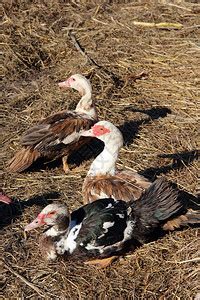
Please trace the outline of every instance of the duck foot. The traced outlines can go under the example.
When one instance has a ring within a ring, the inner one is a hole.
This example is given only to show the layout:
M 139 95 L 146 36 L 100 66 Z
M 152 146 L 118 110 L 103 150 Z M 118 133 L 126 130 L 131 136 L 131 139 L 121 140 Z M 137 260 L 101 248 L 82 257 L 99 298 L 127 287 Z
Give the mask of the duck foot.
M 63 169 L 66 174 L 69 173 L 70 169 L 68 163 L 67 162 L 68 156 L 64 156 L 63 158 L 62 156 Z
M 86 265 L 96 265 L 100 268 L 105 268 L 109 266 L 112 262 L 118 258 L 118 256 L 112 256 L 107 258 L 101 259 L 97 259 L 85 262 Z

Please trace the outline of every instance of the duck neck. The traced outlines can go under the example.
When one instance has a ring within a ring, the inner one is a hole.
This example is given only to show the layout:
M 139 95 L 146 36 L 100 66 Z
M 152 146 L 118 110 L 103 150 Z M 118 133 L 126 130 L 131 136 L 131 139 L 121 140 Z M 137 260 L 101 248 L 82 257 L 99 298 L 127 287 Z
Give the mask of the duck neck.
M 88 115 L 92 118 L 97 119 L 97 114 L 94 103 L 92 99 L 92 95 L 90 90 L 89 89 L 85 92 L 82 92 L 82 97 L 78 104 L 77 105 L 75 111 L 79 113 L 83 113 Z
M 51 236 L 54 237 L 58 236 L 63 233 L 66 232 L 69 226 L 69 224 L 70 220 L 68 216 L 64 216 L 64 215 L 57 221 L 59 222 L 55 225 L 54 225 L 45 231 L 45 233 L 47 236 Z
M 88 176 L 107 175 L 114 175 L 116 170 L 116 163 L 118 156 L 119 151 L 119 147 L 114 147 L 113 145 L 109 147 L 107 146 L 109 145 L 105 145 L 104 149 L 96 158 L 91 165 L 90 170 L 89 168 Z
M 60 215 L 59 221 L 56 226 L 57 226 L 57 230 L 60 231 L 64 231 L 68 229 L 70 221 L 70 217 L 66 215 L 62 215 L 61 217 Z

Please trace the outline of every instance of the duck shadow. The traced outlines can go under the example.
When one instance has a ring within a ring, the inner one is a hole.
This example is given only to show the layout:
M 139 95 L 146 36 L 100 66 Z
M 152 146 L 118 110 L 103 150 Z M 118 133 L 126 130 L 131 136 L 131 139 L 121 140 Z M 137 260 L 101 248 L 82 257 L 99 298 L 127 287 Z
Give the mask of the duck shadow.
M 144 119 L 139 120 L 135 120 L 127 121 L 122 125 L 118 127 L 122 133 L 123 135 L 124 140 L 124 144 L 128 146 L 133 143 L 133 141 L 139 131 L 140 126 L 146 124 L 150 123 L 153 120 L 166 117 L 169 114 L 171 114 L 171 110 L 169 108 L 165 107 L 155 107 L 148 109 L 141 109 L 129 106 L 123 109 L 123 111 L 127 111 L 138 112 L 145 114 L 149 117 Z
M 95 138 L 93 138 L 89 143 L 83 146 L 74 153 L 71 154 L 68 160 L 69 162 L 69 164 L 78 166 L 87 161 L 96 157 L 102 152 L 104 148 L 104 144 L 102 141 Z
M 172 154 L 159 154 L 158 157 L 163 158 L 167 158 L 172 159 L 172 162 L 169 164 L 164 166 L 158 167 L 151 167 L 141 171 L 139 173 L 152 181 L 154 181 L 157 177 L 158 176 L 162 174 L 166 174 L 171 171 L 174 170 L 178 170 L 184 168 L 195 160 L 198 160 L 199 155 L 200 151 L 198 150 L 194 150 L 190 151 L 186 151 Z
M 187 166 L 195 160 L 198 160 L 199 155 L 200 151 L 198 150 L 194 150 L 190 151 L 186 151 L 172 154 L 161 154 L 157 156 L 161 158 L 167 158 L 172 159 L 171 163 L 167 165 L 159 167 L 151 167 L 143 170 L 138 173 L 142 175 L 148 179 L 153 182 L 157 177 L 158 176 L 162 174 L 166 174 L 171 171 L 174 170 L 179 170 L 186 167 Z M 182 189 L 180 191 L 180 187 L 174 182 L 173 181 L 173 186 L 179 190 L 179 197 L 182 202 L 185 203 L 185 207 L 190 208 L 195 210 L 199 210 L 200 208 L 200 196 L 198 192 L 196 195 L 194 195 L 187 191 Z M 190 226 L 199 227 L 199 223 L 197 224 L 193 224 L 195 225 L 190 224 Z
M 0 204 L 0 229 L 4 228 L 6 226 L 11 224 L 12 223 L 21 216 L 22 216 L 25 209 L 34 205 L 40 206 L 43 207 L 49 204 L 54 200 L 60 197 L 60 193 L 52 191 L 53 192 L 46 193 L 41 195 L 37 195 L 32 197 L 25 201 L 21 201 L 17 198 L 13 198 L 11 203 L 9 204 Z

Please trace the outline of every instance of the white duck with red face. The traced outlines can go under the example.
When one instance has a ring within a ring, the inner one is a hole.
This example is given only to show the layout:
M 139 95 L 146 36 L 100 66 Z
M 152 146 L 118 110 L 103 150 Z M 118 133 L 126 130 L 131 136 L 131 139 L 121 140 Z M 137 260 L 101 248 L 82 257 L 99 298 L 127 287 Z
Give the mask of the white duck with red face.
M 94 125 L 91 129 L 81 134 L 82 136 L 86 136 L 95 137 L 99 139 L 104 142 L 105 145 L 103 150 L 96 158 L 92 163 L 88 173 L 88 176 L 94 176 L 102 174 L 104 175 L 108 174 L 110 175 L 114 175 L 116 171 L 116 162 L 118 158 L 119 152 L 119 151 L 123 145 L 123 137 L 119 129 L 110 122 L 106 121 L 100 121 Z
M 97 112 L 94 103 L 92 99 L 92 88 L 89 80 L 83 76 L 79 74 L 75 74 L 67 79 L 68 80 L 59 83 L 60 88 L 71 88 L 79 92 L 82 97 L 78 104 L 77 105 L 75 111 L 80 113 L 84 113 L 88 115 L 93 119 L 97 119 Z
M 103 150 L 96 158 L 92 163 L 86 178 L 83 185 L 83 195 L 84 203 L 91 202 L 103 197 L 110 197 L 117 200 L 121 199 L 125 201 L 129 201 L 134 199 L 138 199 L 146 188 L 150 186 L 151 183 L 145 178 L 136 172 L 132 171 L 123 171 L 119 172 L 116 168 L 116 164 L 120 150 L 123 145 L 123 137 L 119 129 L 114 125 L 110 122 L 106 121 L 100 121 L 94 125 L 91 129 L 82 133 L 83 136 L 95 137 L 103 141 L 105 145 Z

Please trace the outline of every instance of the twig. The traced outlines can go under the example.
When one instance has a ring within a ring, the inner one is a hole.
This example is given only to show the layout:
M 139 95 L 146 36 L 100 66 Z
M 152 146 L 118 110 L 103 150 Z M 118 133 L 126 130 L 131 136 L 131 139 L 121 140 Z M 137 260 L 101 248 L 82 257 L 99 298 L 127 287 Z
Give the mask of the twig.
M 139 73 L 134 75 L 135 74 L 128 76 L 128 80 L 135 81 L 139 79 L 141 79 L 148 76 L 148 73 L 144 71 L 143 71 Z
M 192 11 L 192 10 L 186 7 L 181 6 L 171 3 L 166 3 L 167 5 L 181 9 L 186 10 L 190 12 Z
M 200 262 L 200 257 L 195 258 L 182 261 L 165 261 L 173 264 L 180 264 L 192 262 Z
M 150 28 L 153 27 L 160 29 L 168 29 L 166 30 L 175 29 L 182 29 L 183 27 L 183 25 L 179 23 L 166 23 L 168 22 L 158 23 L 144 22 L 134 21 L 133 23 L 135 26 L 150 27 Z
M 69 32 L 69 36 L 72 42 L 78 51 L 86 58 L 88 63 L 95 66 L 105 77 L 106 74 L 106 78 L 108 75 L 113 81 L 115 85 L 115 86 L 119 87 L 120 86 L 124 83 L 122 80 L 120 80 L 118 76 L 117 76 L 112 72 L 106 69 L 100 65 L 93 59 L 89 56 L 85 50 L 77 39 L 75 35 L 75 34 L 70 31 Z
M 187 260 L 177 262 L 177 263 L 182 264 L 182 263 L 195 262 L 200 262 L 200 257 L 196 258 L 195 258 Z
M 85 57 L 86 57 L 87 61 L 90 63 L 95 65 L 95 66 L 99 67 L 95 61 L 91 59 L 80 44 L 78 40 L 76 38 L 74 34 L 70 31 L 69 32 L 69 37 L 71 38 L 72 42 L 78 51 Z
M 30 282 L 25 278 L 14 270 L 13 269 L 13 268 L 5 263 L 4 264 L 4 265 L 6 268 L 7 269 L 13 274 L 20 279 L 27 285 L 38 293 L 41 297 L 45 298 L 45 296 L 42 290 L 41 290 L 32 283 Z

